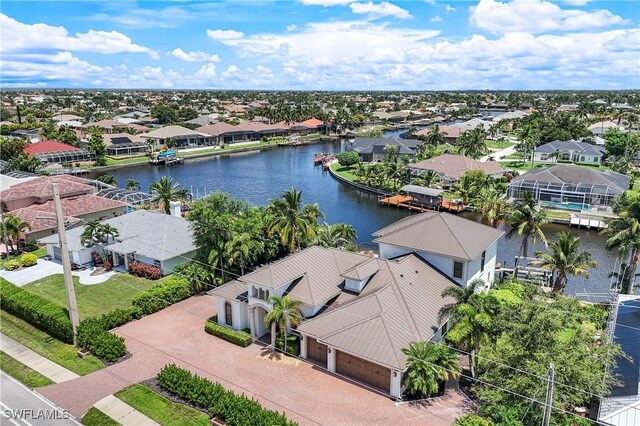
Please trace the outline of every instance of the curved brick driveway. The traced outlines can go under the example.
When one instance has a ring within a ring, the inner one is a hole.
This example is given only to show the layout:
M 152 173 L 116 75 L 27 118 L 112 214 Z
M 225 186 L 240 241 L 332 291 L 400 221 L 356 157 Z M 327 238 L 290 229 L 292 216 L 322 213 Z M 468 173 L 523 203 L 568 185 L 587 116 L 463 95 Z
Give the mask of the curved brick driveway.
M 220 383 L 226 388 L 257 399 L 266 407 L 280 412 L 285 411 L 288 417 L 304 425 L 323 424 L 335 425 L 402 424 L 447 425 L 464 412 L 467 401 L 460 392 L 450 391 L 443 397 L 424 405 L 397 404 L 383 396 L 329 374 L 310 364 L 302 362 L 297 365 L 288 365 L 267 359 L 263 356 L 266 350 L 257 345 L 241 348 L 205 333 L 203 329 L 204 321 L 215 314 L 215 304 L 212 296 L 197 296 L 174 305 L 162 311 L 121 327 L 115 332 L 126 338 L 127 349 L 134 355 L 129 359 L 78 379 L 38 389 L 40 393 L 79 418 L 97 401 L 131 384 L 155 377 L 160 368 L 169 363 L 174 363 Z

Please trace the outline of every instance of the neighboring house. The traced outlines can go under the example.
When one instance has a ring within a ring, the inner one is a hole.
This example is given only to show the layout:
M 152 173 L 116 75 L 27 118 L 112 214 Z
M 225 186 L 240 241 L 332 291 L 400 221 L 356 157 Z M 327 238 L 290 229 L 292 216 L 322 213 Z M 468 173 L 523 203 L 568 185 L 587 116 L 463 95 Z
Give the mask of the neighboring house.
M 289 132 L 289 127 L 283 123 L 278 123 L 271 125 L 265 124 L 258 122 L 248 122 L 237 125 L 232 125 L 222 122 L 214 124 L 202 126 L 196 129 L 196 130 L 212 136 L 217 144 L 229 144 L 260 140 L 264 137 L 286 136 Z
M 348 149 L 357 152 L 363 162 L 382 162 L 387 154 L 387 146 L 395 146 L 397 149 L 396 153 L 400 156 L 406 155 L 410 157 L 414 157 L 416 148 L 422 141 L 415 139 L 387 138 L 355 138 Z
M 165 145 L 177 148 L 183 148 L 205 146 L 210 146 L 215 144 L 215 140 L 211 135 L 201 132 L 176 125 L 169 125 L 141 135 L 141 137 L 147 140 L 153 141 L 156 147 L 161 147 Z
M 44 176 L 26 180 L 22 179 L 18 182 L 13 182 L 9 189 L 0 192 L 0 205 L 3 212 L 6 212 L 26 207 L 38 203 L 40 204 L 53 199 L 52 186 L 50 186 L 54 183 L 58 184 L 60 196 L 62 198 L 86 194 L 92 194 L 97 190 L 84 179 L 78 178 L 68 175 L 61 175 L 57 176 Z
M 130 262 L 135 261 L 158 267 L 164 275 L 172 273 L 177 265 L 188 261 L 195 255 L 197 248 L 193 242 L 193 235 L 188 221 L 182 217 L 143 210 L 138 210 L 128 214 L 101 221 L 118 229 L 119 235 L 116 239 L 104 244 L 99 244 L 89 247 L 80 244 L 80 238 L 85 227 L 74 228 L 67 231 L 68 246 L 72 262 L 82 266 L 92 262 L 91 253 L 96 252 L 110 256 L 114 266 L 122 266 L 127 270 Z M 61 258 L 58 235 L 54 234 L 39 241 L 46 245 L 48 254 L 57 259 Z
M 444 140 L 443 143 L 455 144 L 458 138 L 464 130 L 460 126 L 454 125 L 440 125 L 439 130 L 443 135 Z M 427 127 L 415 133 L 415 136 L 419 137 L 421 136 L 426 137 L 432 131 L 433 127 Z
M 602 164 L 605 153 L 604 147 L 584 142 L 574 140 L 564 141 L 556 140 L 537 147 L 534 152 L 534 161 L 553 163 L 560 161 L 570 161 L 576 163 L 581 163 Z
M 18 129 L 10 133 L 11 137 L 21 138 L 25 138 L 28 142 L 33 143 L 38 142 L 42 140 L 42 138 L 39 133 L 39 129 Z
M 611 121 L 603 121 L 592 124 L 587 129 L 592 132 L 594 135 L 601 136 L 605 134 L 608 130 L 612 129 L 623 130 L 621 126 Z
M 617 312 L 613 334 L 613 343 L 619 344 L 621 349 L 628 358 L 620 358 L 616 360 L 616 369 L 611 373 L 623 383 L 621 387 L 616 386 L 612 388 L 610 396 L 601 399 L 597 419 L 600 424 L 618 426 L 634 426 L 640 424 L 640 297 L 633 295 L 619 295 Z
M 530 114 L 520 110 L 515 110 L 517 111 L 512 111 L 506 112 L 497 116 L 493 117 L 492 121 L 494 122 L 498 122 L 506 120 L 511 120 L 524 118 Z
M 300 308 L 304 319 L 295 331 L 301 336 L 301 356 L 330 371 L 357 381 L 395 398 L 402 395 L 402 376 L 406 369 L 406 356 L 401 351 L 413 341 L 440 341 L 448 324 L 438 322 L 438 311 L 453 299 L 441 297 L 443 290 L 453 285 L 465 285 L 474 278 L 493 280 L 497 241 L 504 232 L 472 221 L 444 213 L 425 213 L 404 219 L 375 233 L 380 249 L 380 258 L 331 248 L 311 247 L 260 268 L 209 292 L 216 297 L 217 323 L 239 330 L 248 328 L 255 339 L 270 333 L 263 320 L 272 307 L 270 296 L 286 296 L 301 302 Z M 271 328 L 272 345 L 275 337 Z
M 100 129 L 104 133 L 108 134 L 115 133 L 120 133 L 129 130 L 137 134 L 149 131 L 147 127 L 133 123 L 129 123 L 118 120 L 112 120 L 106 119 L 98 121 L 87 123 L 81 126 L 85 131 L 90 132 L 94 128 Z
M 145 140 L 139 135 L 133 135 L 126 133 L 115 133 L 111 134 L 103 134 L 103 140 L 106 146 L 107 155 L 115 156 L 145 153 L 149 151 L 150 147 L 146 140 Z
M 460 155 L 445 154 L 413 164 L 408 165 L 414 175 L 418 176 L 426 171 L 433 171 L 438 175 L 445 185 L 450 185 L 458 181 L 465 172 L 471 170 L 483 170 L 487 176 L 498 177 L 502 176 L 507 172 L 496 162 L 490 161 L 486 162 L 482 162 Z
M 57 122 L 72 121 L 78 121 L 82 122 L 85 118 L 72 114 L 58 114 L 52 117 L 53 121 Z
M 574 210 L 581 210 L 610 205 L 611 201 L 629 188 L 631 177 L 609 170 L 602 171 L 587 167 L 562 164 L 546 168 L 534 168 L 521 175 L 516 177 L 510 182 L 508 190 L 508 198 L 519 199 L 524 192 L 532 192 L 536 199 L 546 205 Z
M 94 161 L 95 159 L 95 155 L 84 149 L 82 149 L 56 141 L 47 140 L 28 144 L 25 148 L 24 152 L 37 158 L 46 164 L 73 163 L 77 162 Z
M 448 213 L 425 213 L 408 217 L 375 232 L 373 242 L 378 244 L 380 257 L 389 259 L 410 253 L 415 253 L 462 286 L 476 279 L 480 279 L 488 285 L 494 280 L 498 241 L 505 232 L 495 228 Z

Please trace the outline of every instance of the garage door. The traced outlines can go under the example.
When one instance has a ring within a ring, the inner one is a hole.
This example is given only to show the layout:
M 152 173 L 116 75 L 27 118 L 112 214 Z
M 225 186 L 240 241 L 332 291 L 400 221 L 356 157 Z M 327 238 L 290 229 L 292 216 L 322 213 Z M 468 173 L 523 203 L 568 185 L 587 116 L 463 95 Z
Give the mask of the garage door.
M 61 252 L 61 248 L 57 246 L 53 246 L 53 250 L 54 256 L 55 259 L 62 260 Z
M 308 358 L 317 362 L 326 368 L 327 362 L 327 346 L 316 341 L 318 340 L 308 337 L 307 338 L 307 356 Z
M 337 351 L 336 358 L 336 371 L 339 373 L 372 386 L 379 389 L 389 392 L 390 390 L 391 370 L 376 364 L 343 352 Z

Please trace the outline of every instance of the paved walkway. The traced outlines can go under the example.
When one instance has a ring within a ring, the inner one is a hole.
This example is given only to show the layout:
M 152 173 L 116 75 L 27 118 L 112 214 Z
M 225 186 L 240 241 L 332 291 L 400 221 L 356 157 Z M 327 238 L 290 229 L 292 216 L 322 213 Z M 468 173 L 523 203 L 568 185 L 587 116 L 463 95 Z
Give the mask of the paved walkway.
M 109 395 L 96 403 L 94 407 L 101 411 L 124 426 L 160 426 L 160 425 L 113 395 Z
M 19 287 L 55 274 L 63 274 L 63 268 L 61 263 L 56 260 L 49 260 L 39 259 L 37 264 L 33 266 L 12 271 L 0 270 L 0 277 L 4 278 L 15 285 Z M 106 273 L 92 276 L 93 268 L 89 268 L 79 271 L 72 271 L 72 275 L 79 277 L 80 284 L 86 285 L 90 285 L 102 283 L 108 280 L 116 271 L 110 271 Z
M 186 300 L 154 314 L 120 327 L 115 333 L 125 337 L 128 350 L 133 357 L 78 379 L 38 389 L 48 398 L 79 417 L 100 400 L 134 383 L 153 378 L 164 365 L 173 363 L 212 380 L 237 393 L 256 399 L 267 408 L 286 413 L 287 417 L 303 425 L 330 424 L 356 424 L 360 425 L 389 424 L 412 424 L 449 425 L 468 410 L 469 402 L 461 392 L 453 389 L 440 398 L 413 403 L 396 403 L 387 397 L 335 376 L 309 363 L 301 362 L 276 354 L 257 345 L 242 348 L 205 333 L 203 329 L 204 321 L 215 314 L 215 299 L 210 296 L 198 296 Z
M 0 345 L 2 351 L 56 383 L 64 382 L 78 378 L 79 375 L 53 362 L 12 339 L 4 334 L 0 334 Z
M 68 382 L 81 377 L 77 374 L 51 361 L 5 335 L 0 333 L 0 345 L 2 351 L 56 383 Z M 111 394 L 100 401 L 95 405 L 98 409 L 124 426 L 159 426 L 158 424 Z M 72 414 L 77 418 L 81 418 L 85 414 L 76 412 Z

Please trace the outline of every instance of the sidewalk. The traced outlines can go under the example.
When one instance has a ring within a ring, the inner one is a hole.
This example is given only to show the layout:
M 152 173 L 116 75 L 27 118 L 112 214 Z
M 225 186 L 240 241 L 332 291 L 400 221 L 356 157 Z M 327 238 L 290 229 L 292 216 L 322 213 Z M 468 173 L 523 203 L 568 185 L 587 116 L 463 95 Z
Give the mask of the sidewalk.
M 51 361 L 5 335 L 0 333 L 0 348 L 10 356 L 56 383 L 61 383 L 80 378 L 79 375 Z M 96 403 L 94 406 L 101 411 L 124 426 L 158 426 L 160 425 L 111 394 Z

